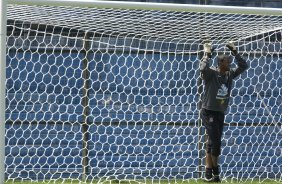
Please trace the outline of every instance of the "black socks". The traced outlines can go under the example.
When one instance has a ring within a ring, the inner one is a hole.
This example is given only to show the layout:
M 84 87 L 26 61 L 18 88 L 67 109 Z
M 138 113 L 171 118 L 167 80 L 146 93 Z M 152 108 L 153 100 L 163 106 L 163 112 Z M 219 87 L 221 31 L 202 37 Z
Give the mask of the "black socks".
M 213 169 L 211 168 L 206 168 L 206 173 L 205 175 L 206 179 L 209 179 L 207 180 L 212 179 L 213 171 Z
M 205 177 L 207 182 L 221 182 L 220 178 L 219 177 L 220 172 L 219 170 L 219 166 L 211 168 L 206 168 L 206 173 Z

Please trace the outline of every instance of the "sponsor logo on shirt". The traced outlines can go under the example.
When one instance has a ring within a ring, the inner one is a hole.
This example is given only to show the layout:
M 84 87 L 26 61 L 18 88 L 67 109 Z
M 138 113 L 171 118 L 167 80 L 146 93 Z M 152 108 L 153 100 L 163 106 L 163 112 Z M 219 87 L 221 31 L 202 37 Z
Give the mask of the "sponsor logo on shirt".
M 227 100 L 228 96 L 228 89 L 225 84 L 222 84 L 218 90 L 217 94 L 216 99 L 220 100 L 220 103 L 223 104 L 226 98 Z

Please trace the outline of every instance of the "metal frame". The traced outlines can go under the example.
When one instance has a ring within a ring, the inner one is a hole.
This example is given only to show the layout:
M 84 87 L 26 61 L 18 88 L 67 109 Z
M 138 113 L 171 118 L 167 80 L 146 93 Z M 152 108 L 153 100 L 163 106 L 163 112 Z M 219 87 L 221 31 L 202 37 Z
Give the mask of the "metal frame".
M 282 16 L 282 9 L 276 8 L 267 8 L 249 7 L 227 6 L 200 5 L 190 4 L 151 3 L 145 2 L 135 2 L 115 1 L 111 1 L 79 0 L 1 0 L 0 3 L 1 16 L 0 23 L 0 42 L 1 46 L 0 53 L 1 60 L 0 65 L 0 102 L 1 106 L 0 111 L 0 135 L 3 135 L 0 139 L 0 147 L 2 148 L 0 154 L 0 184 L 4 184 L 5 176 L 5 112 L 6 106 L 5 102 L 6 76 L 6 40 L 7 4 L 28 5 L 38 5 L 61 6 L 90 7 L 103 8 L 133 9 L 153 10 L 170 11 L 200 12 L 204 13 L 241 14 L 266 15 Z
M 28 5 L 38 5 L 61 6 L 66 6 L 87 7 L 108 8 L 131 9 L 155 10 L 170 11 L 183 11 L 192 12 L 219 13 L 246 14 L 267 15 L 271 15 L 282 16 L 282 9 L 276 8 L 249 7 L 235 6 L 226 6 L 208 5 L 186 4 L 162 3 L 137 2 L 119 1 L 87 0 L 7 0 L 9 4 Z

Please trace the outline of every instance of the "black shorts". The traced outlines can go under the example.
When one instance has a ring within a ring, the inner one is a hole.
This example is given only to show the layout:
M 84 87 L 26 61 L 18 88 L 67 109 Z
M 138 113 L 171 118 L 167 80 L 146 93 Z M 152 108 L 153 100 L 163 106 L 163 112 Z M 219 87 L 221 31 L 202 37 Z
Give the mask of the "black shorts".
M 202 122 L 206 130 L 207 136 L 208 134 L 208 139 L 206 145 L 206 149 L 207 153 L 210 153 L 215 156 L 219 156 L 221 152 L 221 138 L 223 133 L 224 121 L 225 116 L 223 112 L 213 111 L 205 109 L 202 109 L 201 112 L 201 116 Z

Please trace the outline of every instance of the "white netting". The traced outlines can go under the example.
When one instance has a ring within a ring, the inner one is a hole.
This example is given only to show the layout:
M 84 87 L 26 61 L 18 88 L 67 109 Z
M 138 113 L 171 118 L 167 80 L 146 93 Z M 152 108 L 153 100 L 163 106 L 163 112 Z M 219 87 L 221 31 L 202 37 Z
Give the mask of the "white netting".
M 222 176 L 224 180 L 270 179 L 281 181 L 282 164 L 281 151 L 281 112 L 282 63 L 280 59 L 281 45 L 281 26 L 282 20 L 280 16 L 269 16 L 161 11 L 82 8 L 39 6 L 19 6 L 9 5 L 8 10 L 7 42 L 6 147 L 6 176 L 8 180 L 62 180 L 100 182 L 107 180 L 132 180 L 143 182 L 167 180 L 177 182 L 202 177 L 204 169 L 204 128 L 199 124 L 198 107 L 201 91 L 198 67 L 202 52 L 202 43 L 210 39 L 215 47 L 214 58 L 220 53 L 231 54 L 223 47 L 227 40 L 234 40 L 239 51 L 248 61 L 250 68 L 235 81 L 229 112 L 226 117 L 221 160 Z

